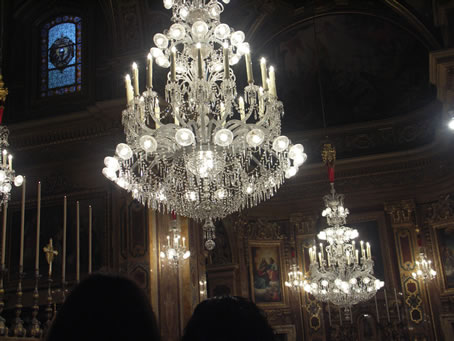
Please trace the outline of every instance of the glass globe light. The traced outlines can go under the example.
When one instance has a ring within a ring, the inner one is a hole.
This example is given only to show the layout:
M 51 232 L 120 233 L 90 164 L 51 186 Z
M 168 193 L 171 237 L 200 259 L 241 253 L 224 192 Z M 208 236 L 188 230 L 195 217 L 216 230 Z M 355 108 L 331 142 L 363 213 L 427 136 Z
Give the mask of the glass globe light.
M 272 148 L 277 152 L 281 152 L 285 151 L 288 147 L 290 142 L 289 143 L 289 139 L 285 136 L 279 136 L 274 140 Z
M 178 23 L 176 23 L 172 25 L 169 30 L 169 36 L 174 39 L 177 40 L 181 40 L 185 37 L 186 33 L 184 26 Z
M 250 52 L 250 48 L 249 43 L 245 43 L 247 42 L 243 43 L 242 43 L 237 46 L 238 50 L 237 51 L 238 54 L 243 55 Z
M 185 147 L 193 144 L 195 140 L 195 137 L 193 133 L 190 129 L 184 128 L 178 129 L 175 135 L 175 139 L 178 144 L 183 147 Z
M 117 171 L 120 169 L 120 165 L 118 159 L 114 157 L 107 157 L 104 159 L 104 163 L 106 167 L 113 170 L 113 171 Z
M 212 16 L 214 18 L 220 17 L 219 16 L 221 12 L 221 8 L 218 3 L 214 3 L 211 7 L 210 5 L 209 12 L 210 16 Z
M 12 187 L 10 183 L 4 183 L 3 186 L 3 192 L 5 193 L 9 193 L 11 191 Z
M 128 145 L 124 143 L 119 143 L 116 148 L 116 152 L 119 157 L 124 160 L 129 160 L 133 155 L 132 149 Z
M 220 130 L 216 132 L 214 140 L 215 144 L 221 147 L 226 147 L 230 145 L 233 141 L 233 133 L 228 129 L 220 129 Z
M 229 4 L 230 2 L 230 0 L 224 0 L 222 1 L 226 4 Z
M 21 175 L 19 175 L 14 178 L 14 184 L 16 187 L 20 187 L 23 184 L 24 180 L 23 176 Z
M 3 183 L 5 181 L 6 177 L 6 172 L 2 170 L 0 170 L 0 183 Z
M 156 46 L 161 49 L 164 49 L 168 47 L 168 39 L 165 35 L 161 33 L 157 33 L 156 35 L 155 33 L 153 40 Z
M 215 243 L 212 239 L 210 239 L 205 242 L 205 248 L 209 251 L 213 250 L 214 249 L 216 244 Z
M 143 135 L 139 140 L 140 147 L 146 152 L 149 153 L 156 151 L 157 147 L 157 142 L 154 137 L 147 135 Z
M 239 62 L 241 58 L 237 55 L 236 54 L 232 55 L 229 59 L 229 64 L 231 65 L 235 65 Z
M 454 130 L 454 117 L 453 117 L 448 124 L 449 129 Z
M 163 0 L 164 7 L 167 9 L 171 9 L 173 6 L 173 0 Z
M 112 181 L 116 180 L 117 176 L 116 171 L 110 168 L 105 167 L 104 169 L 103 167 L 102 173 L 105 177 Z
M 300 166 L 304 163 L 307 159 L 308 158 L 306 153 L 302 153 L 301 155 L 293 159 L 294 163 L 294 165 L 299 167 Z
M 301 157 L 301 156 L 304 152 L 304 148 L 302 144 L 296 144 L 291 147 L 288 154 L 289 158 L 293 159 L 293 160 L 297 158 Z
M 125 178 L 121 177 L 116 180 L 117 185 L 124 189 L 127 189 L 129 187 L 129 183 L 128 182 Z
M 230 27 L 226 24 L 221 24 L 216 27 L 214 32 L 217 39 L 222 40 L 224 40 L 229 36 L 230 32 Z
M 208 25 L 203 21 L 196 21 L 192 26 L 192 33 L 195 38 L 200 39 L 202 38 L 207 34 L 208 30 Z
M 243 43 L 245 39 L 245 35 L 244 32 L 240 31 L 236 31 L 231 34 L 231 39 L 230 37 L 231 43 L 232 45 L 237 46 L 242 43 Z
M 179 11 L 179 15 L 180 15 L 182 19 L 184 19 L 189 15 L 189 11 L 187 7 L 181 7 Z
M 298 168 L 294 166 L 289 168 L 288 168 L 285 173 L 285 177 L 288 179 L 296 175 L 298 170 Z
M 326 240 L 326 232 L 322 231 L 316 236 L 321 240 Z
M 164 56 L 164 55 L 161 49 L 160 49 L 156 47 L 152 47 L 150 50 L 150 55 L 151 53 L 152 57 L 156 59 L 160 57 Z
M 168 59 L 163 55 L 162 55 L 156 58 L 156 60 L 157 65 L 161 66 L 159 67 L 168 68 L 170 65 L 170 63 Z
M 220 200 L 222 200 L 226 198 L 227 194 L 225 189 L 223 188 L 219 188 L 221 189 L 218 189 L 215 193 L 216 198 Z
M 194 191 L 190 191 L 186 193 L 186 198 L 190 201 L 197 201 L 198 196 L 196 192 Z
M 262 130 L 258 129 L 252 129 L 246 136 L 246 141 L 250 147 L 257 147 L 261 145 L 264 142 L 265 136 Z

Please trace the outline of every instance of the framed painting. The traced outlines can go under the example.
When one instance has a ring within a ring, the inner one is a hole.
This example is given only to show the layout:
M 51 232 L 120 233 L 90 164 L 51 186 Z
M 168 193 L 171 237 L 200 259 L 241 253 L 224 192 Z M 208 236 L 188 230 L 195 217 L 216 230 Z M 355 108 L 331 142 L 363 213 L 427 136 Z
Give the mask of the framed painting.
M 249 241 L 249 248 L 250 280 L 251 286 L 252 300 L 259 305 L 273 306 L 276 305 L 285 305 L 285 300 L 283 286 L 283 281 L 284 269 L 282 263 L 282 246 L 280 241 L 267 241 L 253 242 Z
M 443 293 L 450 294 L 454 294 L 454 222 L 448 224 L 438 225 L 434 226 L 435 238 L 436 242 L 436 246 L 438 253 L 438 257 L 439 269 L 441 270 L 440 279 L 442 285 Z

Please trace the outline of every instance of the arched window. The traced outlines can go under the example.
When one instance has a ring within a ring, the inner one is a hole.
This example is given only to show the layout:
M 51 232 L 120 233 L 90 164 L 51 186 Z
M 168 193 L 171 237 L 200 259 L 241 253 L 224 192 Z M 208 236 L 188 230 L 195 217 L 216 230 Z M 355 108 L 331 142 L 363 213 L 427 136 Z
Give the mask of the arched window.
M 41 35 L 41 76 L 40 93 L 42 97 L 72 93 L 81 91 L 82 87 L 82 21 L 80 17 L 76 16 L 60 16 L 42 26 Z

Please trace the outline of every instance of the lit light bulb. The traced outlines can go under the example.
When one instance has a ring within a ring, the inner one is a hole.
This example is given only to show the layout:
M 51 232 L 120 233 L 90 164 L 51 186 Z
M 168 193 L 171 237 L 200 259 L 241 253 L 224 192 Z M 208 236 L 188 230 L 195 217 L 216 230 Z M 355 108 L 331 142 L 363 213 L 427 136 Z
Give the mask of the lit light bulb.
M 289 145 L 290 141 L 289 140 L 286 136 L 279 136 L 273 141 L 273 145 L 272 148 L 277 152 L 282 152 L 286 150 Z
M 233 141 L 233 133 L 228 129 L 222 129 L 217 132 L 216 132 L 214 140 L 215 144 L 222 147 L 226 147 L 230 145 Z
M 293 166 L 294 167 L 290 167 L 286 170 L 285 175 L 285 177 L 288 179 L 296 175 L 298 170 L 298 168 Z
M 132 150 L 127 144 L 121 143 L 119 144 L 118 144 L 116 148 L 116 152 L 119 157 L 124 160 L 128 160 L 128 159 L 132 158 L 133 154 Z
M 190 129 L 184 128 L 180 128 L 182 129 L 178 129 L 175 135 L 175 139 L 177 143 L 181 146 L 185 147 L 193 144 L 195 140 L 195 137 L 193 133 Z
M 214 32 L 217 39 L 223 40 L 227 38 L 229 36 L 230 32 L 230 27 L 226 24 L 221 24 L 216 27 Z
M 114 170 L 112 171 L 116 171 L 120 169 L 120 165 L 118 159 L 114 157 L 105 157 L 104 162 L 105 166 L 108 168 Z
M 449 129 L 454 130 L 454 117 L 452 117 L 448 124 Z
M 143 135 L 139 140 L 140 147 L 146 152 L 151 153 L 157 150 L 157 142 L 154 137 L 147 135 Z
M 261 145 L 263 142 L 265 138 L 265 136 L 262 130 L 258 129 L 253 129 L 247 134 L 246 139 L 247 144 L 252 147 L 257 147 Z
M 156 46 L 161 49 L 164 49 L 168 47 L 168 39 L 165 35 L 161 33 L 157 33 L 156 35 L 155 33 L 153 40 Z
M 20 187 L 23 183 L 24 181 L 24 177 L 21 175 L 19 175 L 14 178 L 14 184 L 16 187 Z
M 186 33 L 184 26 L 178 23 L 174 23 L 169 29 L 169 33 L 170 37 L 176 40 L 181 40 L 185 37 Z

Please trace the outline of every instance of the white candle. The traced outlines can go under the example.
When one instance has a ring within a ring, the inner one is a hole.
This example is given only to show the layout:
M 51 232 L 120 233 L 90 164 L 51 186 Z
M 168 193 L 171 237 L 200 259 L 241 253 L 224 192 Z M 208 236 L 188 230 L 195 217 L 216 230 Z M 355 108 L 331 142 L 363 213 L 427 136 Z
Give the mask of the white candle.
M 387 293 L 385 288 L 384 290 L 384 294 L 385 302 L 387 317 L 387 321 L 390 322 L 389 308 L 388 304 Z
M 147 87 L 151 89 L 152 88 L 153 70 L 153 58 L 151 54 L 149 53 L 147 57 L 147 72 Z
M 24 271 L 23 270 L 23 263 L 24 243 L 24 235 L 25 215 L 25 203 L 26 183 L 26 177 L 24 177 L 24 179 L 22 187 L 22 192 L 21 213 L 21 220 L 20 241 L 20 258 L 19 262 L 20 272 Z
M 11 154 L 7 156 L 9 157 L 8 158 L 9 170 L 12 171 L 12 158 L 13 158 Z
M 4 271 L 5 269 L 6 248 L 6 239 L 7 211 L 7 209 L 8 205 L 6 201 L 3 206 L 3 221 L 2 240 L 2 246 L 1 263 L 1 267 L 0 271 Z
M 227 43 L 224 43 L 223 50 L 224 71 L 224 79 L 229 79 L 230 75 L 229 62 L 229 47 Z
M 355 252 L 356 264 L 359 264 L 359 250 L 356 249 Z
M 245 55 L 246 68 L 247 74 L 247 79 L 249 84 L 255 83 L 254 82 L 252 66 L 252 63 L 250 53 L 250 51 L 248 50 Z
M 322 259 L 324 259 L 324 254 L 323 245 L 324 244 L 320 243 L 320 247 Z
M 371 257 L 371 248 L 369 243 L 367 243 L 366 246 L 367 253 L 367 257 L 370 261 Z
M 268 90 L 267 77 L 267 73 L 266 60 L 265 58 L 261 58 L 260 62 L 261 72 L 262 82 L 262 86 L 265 91 Z
M 185 246 L 185 237 L 182 238 L 183 244 L 183 249 Z
M 379 312 L 377 300 L 377 296 L 375 294 L 374 296 L 375 302 L 376 314 L 377 318 L 377 322 L 381 321 L 380 320 L 379 316 Z
M 245 117 L 245 105 L 243 97 L 240 96 L 239 99 L 239 108 L 241 120 L 244 121 Z
M 174 120 L 175 125 L 179 126 L 180 124 L 180 123 L 177 116 L 179 116 L 179 108 L 177 107 L 175 107 L 175 111 Z
M 155 111 L 155 116 L 156 120 L 155 125 L 156 125 L 155 129 L 159 129 L 160 125 L 159 126 L 160 118 L 160 110 L 159 101 L 160 100 L 156 99 L 154 111 Z
M 131 83 L 131 79 L 129 75 L 126 75 L 125 78 L 125 82 L 126 94 L 127 104 L 129 104 L 133 99 L 133 95 Z
M 6 167 L 7 161 L 7 151 L 5 150 L 3 150 L 2 155 L 3 153 L 2 162 L 4 167 Z
M 274 67 L 272 66 L 270 66 L 269 71 L 269 81 L 270 79 L 269 86 L 269 90 L 271 94 L 272 95 L 276 97 L 277 97 L 276 85 L 275 72 Z
M 322 266 L 322 259 L 321 252 L 318 253 L 318 254 L 320 266 Z
M 35 269 L 36 273 L 39 273 L 39 260 L 40 250 L 39 246 L 40 242 L 40 228 L 41 208 L 41 182 L 38 182 L 37 199 L 37 219 L 36 240 L 36 244 L 35 265 Z
M 67 229 L 67 198 L 68 197 L 64 196 L 63 215 L 63 228 L 62 255 L 62 283 L 64 283 L 66 279 L 66 249 Z
M 203 79 L 203 70 L 202 61 L 201 44 L 199 43 L 196 44 L 197 52 L 197 57 L 198 73 L 198 77 L 199 79 Z
M 177 48 L 173 47 L 171 49 L 171 81 L 174 82 L 176 81 L 176 49 Z
M 168 246 L 170 246 L 170 236 L 167 236 Z
M 394 289 L 394 294 L 396 303 L 396 307 L 398 316 L 398 321 L 401 322 L 400 312 L 399 303 L 397 295 L 397 291 L 395 287 Z
M 135 62 L 132 64 L 132 68 L 134 80 L 134 94 L 135 96 L 139 96 L 139 76 L 138 67 L 136 63 Z
M 79 201 L 77 201 L 76 206 L 76 281 L 79 282 L 80 280 L 80 206 Z
M 331 266 L 331 258 L 329 257 L 331 257 L 329 252 L 328 254 L 327 252 L 327 260 L 328 266 Z
M 92 207 L 90 204 L 89 209 L 89 227 L 88 234 L 89 232 L 88 246 L 89 250 L 88 255 L 88 273 L 91 274 L 92 272 Z

